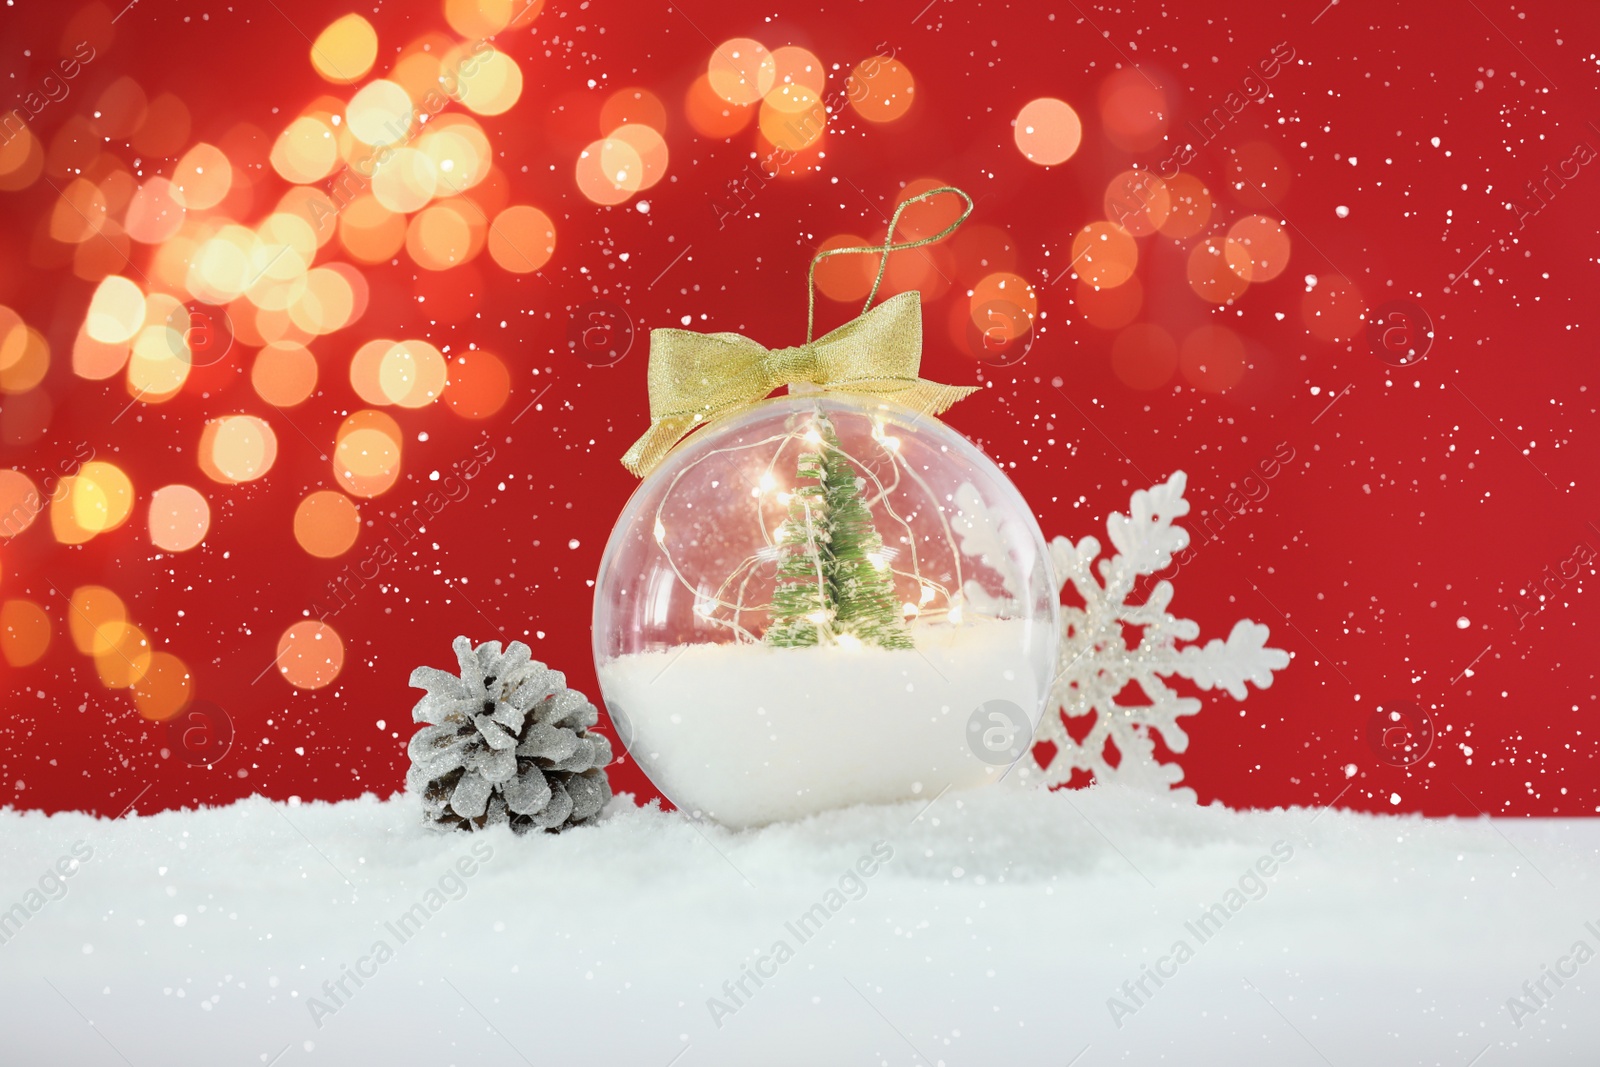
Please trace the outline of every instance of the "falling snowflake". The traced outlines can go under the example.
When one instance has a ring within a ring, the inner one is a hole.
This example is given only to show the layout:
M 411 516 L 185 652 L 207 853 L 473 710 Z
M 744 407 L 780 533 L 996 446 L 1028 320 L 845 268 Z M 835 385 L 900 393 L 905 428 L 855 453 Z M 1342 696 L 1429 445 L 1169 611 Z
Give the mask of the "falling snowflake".
M 1190 510 L 1183 495 L 1187 476 L 1179 470 L 1164 484 L 1132 493 L 1129 516 L 1114 512 L 1107 520 L 1108 536 L 1118 555 L 1099 561 L 1097 580 L 1092 565 L 1101 553 L 1100 541 L 1089 535 L 1075 544 L 1060 536 L 1049 545 L 1057 581 L 1071 582 L 1085 606 L 1061 608 L 1063 633 L 1056 680 L 1035 740 L 1053 742 L 1058 751 L 1038 779 L 1044 787 L 1065 785 L 1076 770 L 1090 771 L 1098 782 L 1113 781 L 1175 791 L 1193 802 L 1194 790 L 1174 787 L 1184 774 L 1178 765 L 1155 760 L 1153 734 L 1158 733 L 1171 752 L 1183 753 L 1189 741 L 1177 719 L 1200 711 L 1201 700 L 1176 694 L 1165 682 L 1174 675 L 1185 678 L 1203 690 L 1223 689 L 1237 701 L 1247 698 L 1247 680 L 1264 689 L 1271 685 L 1273 672 L 1287 667 L 1290 657 L 1285 651 L 1267 647 L 1269 628 L 1248 619 L 1237 621 L 1226 641 L 1179 645 L 1199 637 L 1199 625 L 1169 613 L 1174 587 L 1166 580 L 1157 581 L 1141 604 L 1126 602 L 1138 579 L 1161 572 L 1190 541 L 1186 531 L 1172 523 Z M 1086 736 L 1076 742 L 1067 731 L 1066 718 L 1096 717 Z M 1149 704 L 1122 704 L 1117 701 L 1130 682 L 1138 684 Z M 1106 757 L 1109 740 L 1119 756 L 1114 767 Z M 1129 648 L 1128 633 L 1138 634 L 1138 645 Z

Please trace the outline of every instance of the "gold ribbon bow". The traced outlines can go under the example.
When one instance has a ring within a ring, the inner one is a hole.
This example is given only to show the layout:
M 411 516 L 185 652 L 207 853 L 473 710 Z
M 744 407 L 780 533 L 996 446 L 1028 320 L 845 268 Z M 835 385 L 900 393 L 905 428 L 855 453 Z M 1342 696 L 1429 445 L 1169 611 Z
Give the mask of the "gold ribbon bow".
M 943 187 L 907 199 L 895 210 L 883 246 L 830 249 L 817 254 L 810 265 L 807 340 L 803 345 L 770 350 L 743 335 L 728 332 L 708 334 L 669 328 L 651 330 L 648 374 L 651 426 L 623 457 L 622 464 L 639 478 L 649 474 L 684 436 L 704 425 L 746 409 L 770 395 L 779 386 L 808 385 L 819 390 L 880 396 L 937 416 L 978 387 L 945 385 L 919 378 L 922 335 L 920 293 L 907 290 L 872 308 L 890 252 L 918 247 L 944 239 L 973 212 L 973 200 L 959 189 Z M 814 342 L 815 278 L 816 264 L 831 254 L 880 254 L 879 272 L 860 315 Z M 941 233 L 914 241 L 895 243 L 892 236 L 906 207 L 942 193 L 956 193 L 967 203 L 962 215 Z

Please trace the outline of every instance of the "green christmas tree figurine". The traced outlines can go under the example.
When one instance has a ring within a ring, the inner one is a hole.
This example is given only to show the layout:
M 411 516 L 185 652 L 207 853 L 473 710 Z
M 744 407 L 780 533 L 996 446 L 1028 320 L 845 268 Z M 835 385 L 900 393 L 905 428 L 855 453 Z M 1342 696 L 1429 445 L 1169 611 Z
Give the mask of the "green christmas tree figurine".
M 765 642 L 776 647 L 794 647 L 833 643 L 843 636 L 890 649 L 912 649 L 913 641 L 896 607 L 892 572 L 874 559 L 884 546 L 862 494 L 863 483 L 842 448 L 831 422 L 819 411 L 813 416 L 821 441 L 818 451 L 801 453 L 795 480 L 816 483 L 797 487 L 791 499 L 788 518 L 780 532 L 779 543 L 783 552 Z

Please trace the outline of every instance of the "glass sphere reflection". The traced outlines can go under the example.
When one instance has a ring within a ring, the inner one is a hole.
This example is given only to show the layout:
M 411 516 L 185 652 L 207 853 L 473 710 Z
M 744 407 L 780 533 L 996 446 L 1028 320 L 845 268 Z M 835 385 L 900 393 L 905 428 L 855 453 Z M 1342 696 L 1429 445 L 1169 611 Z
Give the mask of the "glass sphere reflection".
M 870 398 L 808 393 L 771 399 L 702 430 L 669 454 L 631 497 L 607 544 L 596 585 L 594 648 L 601 693 L 625 746 L 660 790 L 682 809 L 734 826 L 756 825 L 856 803 L 902 800 L 996 780 L 1026 751 L 1048 695 L 1058 644 L 1058 602 L 1043 538 L 1028 506 L 1003 472 L 961 435 L 930 416 Z

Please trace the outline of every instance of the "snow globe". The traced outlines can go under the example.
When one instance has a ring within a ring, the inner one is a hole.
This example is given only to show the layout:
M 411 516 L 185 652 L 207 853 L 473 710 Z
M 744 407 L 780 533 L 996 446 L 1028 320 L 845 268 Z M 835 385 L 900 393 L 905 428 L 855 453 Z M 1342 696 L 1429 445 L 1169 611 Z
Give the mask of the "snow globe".
M 1058 647 L 1058 601 L 1045 543 L 1032 512 L 1008 477 L 968 440 L 930 415 L 876 395 L 802 389 L 761 401 L 703 428 L 666 455 L 629 500 L 607 543 L 596 585 L 594 649 L 601 694 L 625 746 L 659 790 L 683 811 L 734 827 L 754 826 L 853 804 L 907 800 L 999 780 L 1013 761 L 1026 754 L 1049 693 Z

